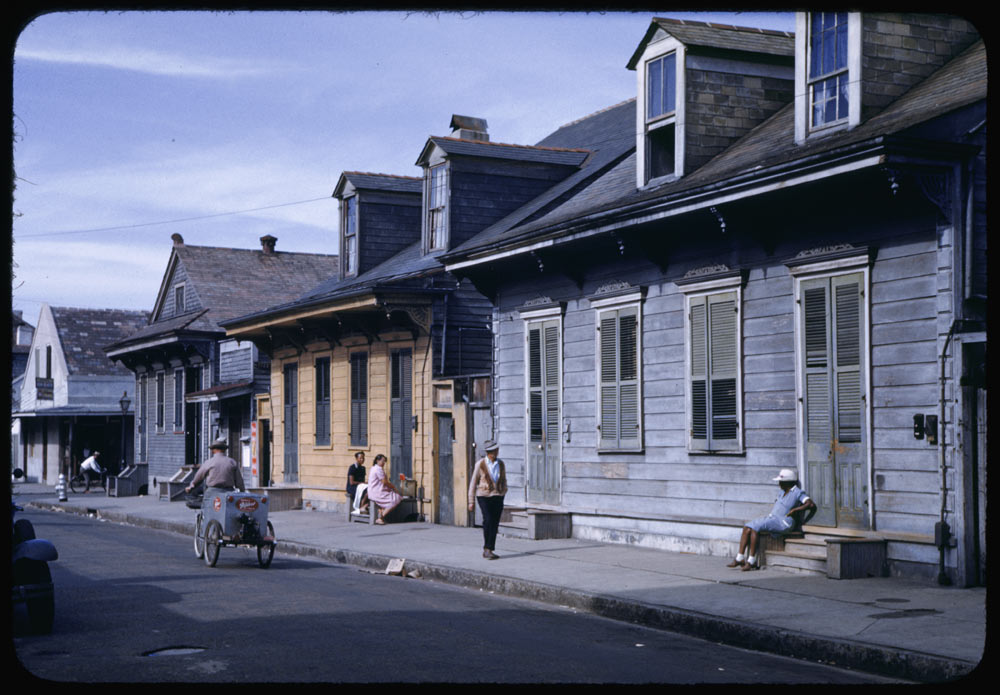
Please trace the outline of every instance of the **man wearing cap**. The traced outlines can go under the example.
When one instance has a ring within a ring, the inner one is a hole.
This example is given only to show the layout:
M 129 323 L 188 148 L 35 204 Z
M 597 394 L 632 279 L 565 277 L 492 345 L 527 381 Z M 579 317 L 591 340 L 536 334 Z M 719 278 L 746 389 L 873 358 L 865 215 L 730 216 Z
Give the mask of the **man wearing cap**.
M 204 480 L 207 488 L 218 488 L 228 490 L 235 488 L 241 491 L 246 489 L 239 464 L 225 454 L 228 447 L 227 442 L 221 438 L 210 444 L 211 457 L 201 465 L 191 484 L 185 490 L 189 492 Z
M 733 568 L 740 567 L 742 571 L 746 571 L 760 569 L 756 556 L 760 531 L 778 533 L 787 532 L 799 525 L 798 513 L 817 509 L 816 505 L 798 485 L 798 475 L 793 469 L 782 469 L 777 477 L 772 479 L 780 484 L 781 492 L 768 515 L 748 522 L 743 528 L 738 555 L 727 566 Z
M 474 510 L 474 498 L 478 503 L 483 516 L 483 526 L 484 544 L 483 557 L 490 560 L 499 558 L 494 552 L 497 533 L 504 504 L 504 497 L 507 491 L 507 485 L 504 462 L 498 458 L 499 447 L 494 441 L 486 441 L 485 446 L 486 456 L 476 464 L 468 492 L 469 500 L 469 512 Z

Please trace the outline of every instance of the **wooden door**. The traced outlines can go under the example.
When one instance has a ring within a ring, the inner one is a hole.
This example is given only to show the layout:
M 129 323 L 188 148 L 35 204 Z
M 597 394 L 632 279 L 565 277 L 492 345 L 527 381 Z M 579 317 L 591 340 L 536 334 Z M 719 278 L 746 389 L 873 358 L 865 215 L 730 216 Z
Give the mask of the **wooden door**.
M 283 379 L 283 390 L 284 422 L 283 426 L 284 462 L 283 480 L 287 483 L 298 483 L 298 370 L 296 364 L 289 364 L 284 366 Z
M 402 474 L 412 478 L 412 433 L 413 429 L 412 410 L 412 350 L 392 350 L 390 358 L 391 399 L 390 426 L 391 430 L 390 453 L 390 467 L 394 475 Z
M 561 496 L 560 427 L 560 330 L 558 320 L 530 323 L 527 332 L 528 416 L 528 439 L 526 492 L 528 503 L 559 504 Z
M 441 524 L 453 525 L 455 521 L 454 488 L 454 474 L 452 445 L 454 434 L 454 421 L 451 415 L 438 414 L 436 432 L 437 484 L 438 493 L 437 500 L 437 522 Z

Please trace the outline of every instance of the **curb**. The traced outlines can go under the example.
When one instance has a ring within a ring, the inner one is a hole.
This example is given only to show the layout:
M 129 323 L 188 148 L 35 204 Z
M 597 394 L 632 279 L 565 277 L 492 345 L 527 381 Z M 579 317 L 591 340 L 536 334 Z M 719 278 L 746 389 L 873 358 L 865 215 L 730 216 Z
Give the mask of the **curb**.
M 953 681 L 968 675 L 978 666 L 974 663 L 888 647 L 882 647 L 758 625 L 675 607 L 656 606 L 599 594 L 577 591 L 542 583 L 411 560 L 406 560 L 406 570 L 417 570 L 423 579 L 576 609 L 606 618 L 674 632 L 731 646 L 813 661 L 873 674 L 925 683 Z M 281 552 L 301 557 L 315 557 L 368 570 L 384 571 L 392 557 L 371 553 L 313 546 L 292 541 L 279 541 Z M 26 506 L 87 516 L 94 512 L 99 519 L 188 535 L 193 534 L 194 522 L 162 521 L 125 513 L 109 512 L 34 500 Z

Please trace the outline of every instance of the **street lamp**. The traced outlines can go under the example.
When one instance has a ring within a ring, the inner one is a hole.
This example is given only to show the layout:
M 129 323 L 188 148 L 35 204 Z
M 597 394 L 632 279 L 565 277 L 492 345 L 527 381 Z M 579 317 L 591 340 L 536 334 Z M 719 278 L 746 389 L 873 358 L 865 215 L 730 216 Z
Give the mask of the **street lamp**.
M 124 471 L 126 467 L 126 453 L 125 449 L 126 443 L 126 415 L 131 403 L 130 399 L 127 396 L 127 391 L 124 391 L 122 397 L 119 402 L 122 414 L 121 458 L 121 462 L 119 472 Z

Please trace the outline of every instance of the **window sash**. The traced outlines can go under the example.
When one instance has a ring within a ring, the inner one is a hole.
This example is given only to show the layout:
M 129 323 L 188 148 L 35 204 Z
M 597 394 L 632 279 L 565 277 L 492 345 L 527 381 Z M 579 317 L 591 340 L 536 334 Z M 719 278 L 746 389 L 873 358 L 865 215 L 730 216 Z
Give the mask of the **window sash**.
M 819 12 L 810 14 L 808 47 L 809 57 L 808 85 L 810 97 L 810 116 L 812 128 L 844 121 L 849 117 L 848 16 L 846 12 Z
M 156 427 L 161 431 L 164 425 L 164 401 L 165 395 L 164 390 L 165 386 L 164 381 L 164 372 L 159 372 L 156 376 Z
M 445 164 L 428 168 L 427 179 L 427 243 L 429 251 L 447 248 L 447 210 L 448 188 L 448 170 Z
M 345 275 L 353 275 L 357 273 L 358 269 L 357 220 L 357 196 L 352 196 L 344 199 L 343 227 Z
M 673 52 L 647 62 L 646 120 L 650 121 L 673 113 L 676 109 L 676 53 Z
M 689 332 L 688 336 L 689 376 L 689 411 L 690 415 L 689 446 L 692 450 L 726 451 L 739 449 L 742 408 L 740 386 L 739 313 L 737 291 L 689 297 Z
M 599 383 L 598 394 L 600 449 L 609 450 L 636 450 L 642 446 L 639 341 L 640 322 L 638 305 L 602 311 L 598 313 L 598 330 Z

